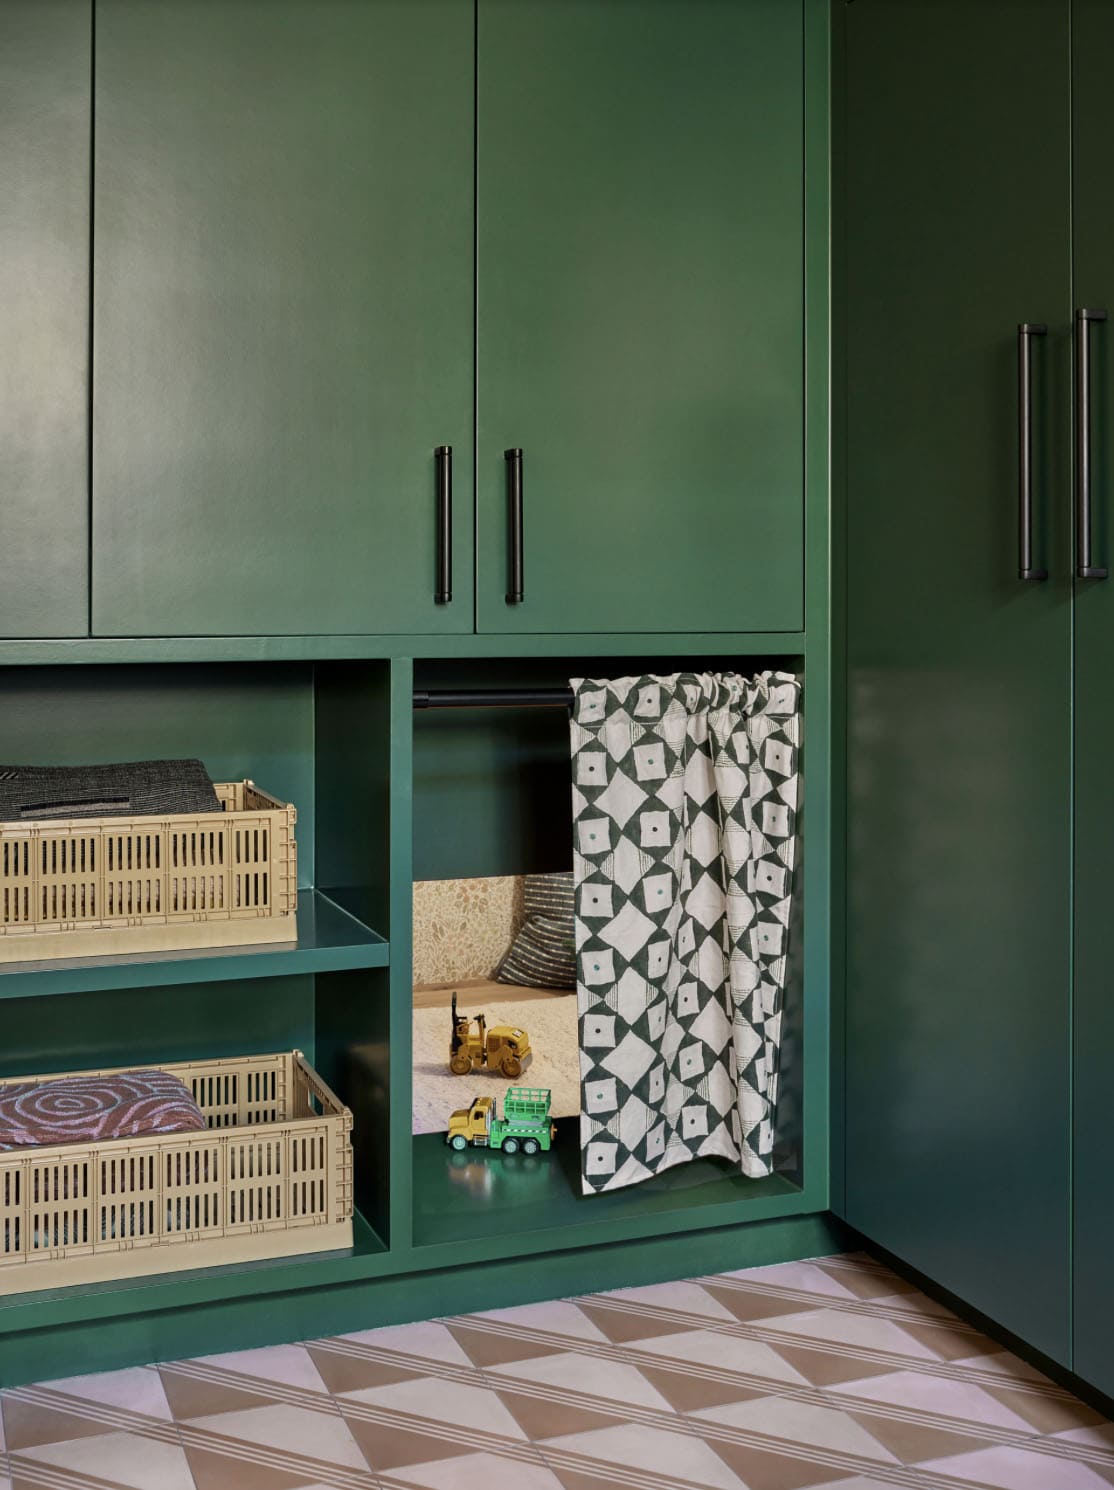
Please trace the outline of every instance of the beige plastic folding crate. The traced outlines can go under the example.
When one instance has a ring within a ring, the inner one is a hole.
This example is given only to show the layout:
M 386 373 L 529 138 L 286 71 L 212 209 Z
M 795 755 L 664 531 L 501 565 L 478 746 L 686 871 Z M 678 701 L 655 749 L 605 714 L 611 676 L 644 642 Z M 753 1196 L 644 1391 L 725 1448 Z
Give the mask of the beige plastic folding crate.
M 225 810 L 208 814 L 93 818 L 0 823 L 0 962 L 296 941 L 297 871 L 296 810 L 245 781 L 214 785 Z
M 190 1088 L 209 1125 L 208 1131 L 0 1151 L 0 1295 L 351 1247 L 353 1239 L 352 1115 L 297 1051 L 270 1055 L 162 1065 Z M 41 1080 L 116 1074 L 98 1071 L 59 1073 Z

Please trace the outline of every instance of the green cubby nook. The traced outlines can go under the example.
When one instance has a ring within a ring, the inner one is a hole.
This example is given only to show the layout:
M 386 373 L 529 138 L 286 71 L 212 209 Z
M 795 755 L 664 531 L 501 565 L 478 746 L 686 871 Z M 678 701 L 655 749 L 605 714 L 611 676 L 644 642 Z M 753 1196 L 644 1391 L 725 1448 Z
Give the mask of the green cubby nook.
M 629 1189 L 586 1196 L 580 1188 L 578 1118 L 560 1117 L 553 1151 L 532 1156 L 472 1149 L 453 1153 L 440 1133 L 422 1132 L 412 1139 L 413 1244 L 427 1266 L 453 1264 L 815 1211 L 823 1177 L 820 1159 L 807 1161 L 804 1125 L 804 1034 L 806 1029 L 804 843 L 808 831 L 802 826 L 789 978 L 784 1007 L 776 1172 L 763 1181 L 744 1178 L 726 1161 L 710 1158 L 679 1166 Z M 568 713 L 561 707 L 486 707 L 413 710 L 413 877 L 415 881 L 558 872 L 573 865 Z M 773 667 L 805 679 L 804 656 L 771 651 L 679 653 L 578 656 L 525 659 L 415 660 L 413 683 L 417 691 L 562 687 L 573 677 L 608 677 L 693 670 L 733 670 L 749 675 Z M 470 1101 L 469 1077 L 459 1077 L 458 1107 Z M 803 709 L 808 719 L 807 679 Z
M 121 989 L 101 988 L 52 998 L 46 1006 L 35 997 L 13 998 L 0 1003 L 0 1041 L 4 1076 L 19 1077 L 71 1069 L 96 1069 L 269 1053 L 298 1048 L 354 1113 L 354 1244 L 352 1249 L 40 1291 L 6 1294 L 0 1269 L 0 1337 L 53 1322 L 74 1322 L 104 1314 L 139 1314 L 219 1297 L 242 1298 L 363 1276 L 381 1269 L 388 1259 L 388 1165 L 383 1125 L 376 1114 L 385 1104 L 389 1080 L 386 971 L 373 969 L 335 973 Z
M 377 967 L 386 965 L 387 663 L 267 663 L 8 668 L 4 671 L 0 734 L 0 762 L 15 764 L 66 765 L 167 757 L 200 757 L 214 780 L 253 779 L 268 792 L 297 807 L 299 942 L 181 952 L 0 963 L 0 998 L 162 982 L 185 983 Z
M 0 1335 L 108 1314 L 134 1315 L 221 1297 L 242 1299 L 373 1274 L 387 1265 L 390 1236 L 388 863 L 390 663 L 363 661 L 33 667 L 4 669 L 0 717 L 0 762 L 70 764 L 167 757 L 200 757 L 215 780 L 249 777 L 298 809 L 298 942 L 0 965 L 0 1075 L 9 1077 L 301 1050 L 353 1115 L 354 1246 L 347 1250 L 29 1293 L 6 1294 L 0 1268 Z

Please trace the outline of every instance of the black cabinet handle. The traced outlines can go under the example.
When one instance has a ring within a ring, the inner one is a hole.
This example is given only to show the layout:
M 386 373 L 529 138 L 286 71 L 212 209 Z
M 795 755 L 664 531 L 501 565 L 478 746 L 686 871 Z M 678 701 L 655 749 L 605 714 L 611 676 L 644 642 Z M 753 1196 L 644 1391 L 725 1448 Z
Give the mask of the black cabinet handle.
M 1077 578 L 1107 579 L 1108 569 L 1092 563 L 1091 432 L 1090 406 L 1091 402 L 1090 322 L 1107 320 L 1107 311 L 1081 308 L 1076 311 L 1075 342 L 1076 396 L 1076 506 Z
M 1018 326 L 1018 431 L 1019 441 L 1018 458 L 1019 480 L 1019 578 L 1024 581 L 1042 581 L 1047 579 L 1047 569 L 1034 567 L 1033 558 L 1032 379 L 1031 350 L 1033 336 L 1045 336 L 1047 329 L 1044 324 L 1023 323 Z
M 506 604 L 520 604 L 524 598 L 523 503 L 523 452 L 521 448 L 506 449 L 504 454 L 507 465 L 508 502 L 509 514 L 509 587 L 506 596 Z
M 435 448 L 437 495 L 437 585 L 434 598 L 436 604 L 449 604 L 452 599 L 452 446 L 443 445 Z

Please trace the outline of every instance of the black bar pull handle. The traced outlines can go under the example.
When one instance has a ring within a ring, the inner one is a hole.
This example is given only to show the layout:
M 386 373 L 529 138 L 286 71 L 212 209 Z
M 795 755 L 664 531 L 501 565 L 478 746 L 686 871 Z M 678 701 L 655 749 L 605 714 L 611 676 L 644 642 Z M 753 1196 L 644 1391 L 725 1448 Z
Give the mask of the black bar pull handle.
M 1107 579 L 1108 569 L 1093 563 L 1092 541 L 1091 394 L 1090 323 L 1106 321 L 1106 310 L 1079 308 L 1076 312 L 1075 323 L 1076 423 L 1076 532 L 1077 554 L 1076 575 L 1080 578 Z
M 449 604 L 452 600 L 452 446 L 443 445 L 435 448 L 437 499 L 437 584 L 434 598 L 437 605 Z
M 1032 371 L 1031 350 L 1033 337 L 1046 335 L 1046 325 L 1034 323 L 1023 323 L 1018 326 L 1018 429 L 1019 441 L 1018 458 L 1019 480 L 1019 578 L 1024 581 L 1042 581 L 1047 579 L 1047 570 L 1033 565 L 1033 550 Z
M 524 598 L 523 498 L 523 450 L 519 448 L 506 449 L 504 454 L 507 465 L 507 478 L 509 522 L 509 587 L 506 596 L 507 604 L 521 604 Z

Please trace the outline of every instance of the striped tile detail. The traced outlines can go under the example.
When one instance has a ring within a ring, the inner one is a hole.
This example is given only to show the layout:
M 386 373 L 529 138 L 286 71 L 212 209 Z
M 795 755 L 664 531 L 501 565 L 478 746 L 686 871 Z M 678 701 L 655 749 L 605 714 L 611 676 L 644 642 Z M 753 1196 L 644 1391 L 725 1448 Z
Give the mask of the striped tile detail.
M 1114 1484 L 1114 1425 L 869 1257 L 849 1255 L 397 1327 L 13 1390 L 0 1396 L 0 1490 L 33 1490 L 427 1490 L 822 1490 L 1109 1490 Z

